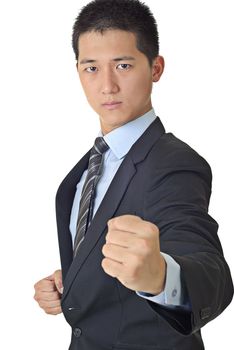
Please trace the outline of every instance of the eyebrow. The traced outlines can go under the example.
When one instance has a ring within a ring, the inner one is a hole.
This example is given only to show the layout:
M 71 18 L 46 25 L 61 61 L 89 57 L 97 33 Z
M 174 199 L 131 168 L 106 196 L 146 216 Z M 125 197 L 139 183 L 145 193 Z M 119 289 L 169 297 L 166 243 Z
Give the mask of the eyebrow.
M 122 57 L 117 57 L 113 59 L 111 60 L 115 62 L 130 60 L 135 60 L 135 58 L 131 56 L 120 56 Z M 81 60 L 80 63 L 81 64 L 93 63 L 97 62 L 97 60 L 85 58 Z

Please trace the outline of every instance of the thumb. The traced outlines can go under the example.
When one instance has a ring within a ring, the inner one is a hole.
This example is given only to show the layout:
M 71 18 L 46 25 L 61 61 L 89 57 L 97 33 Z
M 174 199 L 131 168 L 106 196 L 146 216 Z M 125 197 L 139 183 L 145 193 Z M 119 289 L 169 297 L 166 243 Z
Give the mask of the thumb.
M 56 270 L 53 275 L 55 285 L 59 293 L 62 294 L 63 292 L 63 288 L 62 275 L 61 270 Z

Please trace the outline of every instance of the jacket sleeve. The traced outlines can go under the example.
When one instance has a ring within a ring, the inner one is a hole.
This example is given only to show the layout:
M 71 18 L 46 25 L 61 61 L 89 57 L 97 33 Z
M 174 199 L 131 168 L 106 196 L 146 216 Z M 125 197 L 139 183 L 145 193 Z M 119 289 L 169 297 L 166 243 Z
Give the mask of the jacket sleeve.
M 208 213 L 208 208 L 211 191 L 211 182 L 212 176 L 210 168 L 207 162 L 195 152 L 182 148 L 173 155 L 165 156 L 160 165 L 154 166 L 153 159 L 149 160 L 151 172 L 146 187 L 144 202 L 144 219 L 155 223 L 160 229 L 160 250 L 172 256 L 180 266 L 183 286 L 187 291 L 192 311 L 187 311 L 179 309 L 169 310 L 164 307 L 148 301 L 151 307 L 173 327 L 182 334 L 191 334 L 219 315 L 230 303 L 233 295 L 233 286 L 229 268 L 225 260 L 220 242 L 217 234 L 218 224 Z

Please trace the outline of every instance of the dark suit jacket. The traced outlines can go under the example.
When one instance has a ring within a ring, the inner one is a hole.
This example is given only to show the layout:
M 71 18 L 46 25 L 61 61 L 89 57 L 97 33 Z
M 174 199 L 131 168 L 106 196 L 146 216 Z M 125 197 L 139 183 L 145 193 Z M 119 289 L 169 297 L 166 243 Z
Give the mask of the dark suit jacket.
M 56 198 L 56 207 L 58 234 L 64 286 L 62 301 L 62 308 L 66 319 L 72 328 L 72 338 L 70 350 L 105 350 L 109 349 L 136 350 L 164 350 L 168 349 L 189 350 L 199 350 L 204 348 L 199 329 L 221 313 L 231 301 L 233 293 L 233 287 L 229 269 L 223 255 L 217 232 L 218 224 L 207 214 L 211 188 L 211 170 L 206 161 L 187 145 L 170 133 L 166 133 L 160 119 L 157 118 L 131 148 L 117 172 L 99 208 L 94 217 L 76 258 L 72 260 L 72 245 L 69 229 L 70 215 L 77 184 L 83 172 L 88 167 L 89 151 L 70 172 L 60 185 Z M 160 230 L 161 251 L 170 255 L 180 264 L 184 287 L 187 291 L 193 312 L 184 312 L 179 308 L 173 311 L 138 296 L 135 292 L 124 287 L 118 280 L 107 275 L 100 266 L 103 256 L 101 252 L 107 230 L 107 222 L 110 218 L 125 214 L 133 214 L 156 224 Z

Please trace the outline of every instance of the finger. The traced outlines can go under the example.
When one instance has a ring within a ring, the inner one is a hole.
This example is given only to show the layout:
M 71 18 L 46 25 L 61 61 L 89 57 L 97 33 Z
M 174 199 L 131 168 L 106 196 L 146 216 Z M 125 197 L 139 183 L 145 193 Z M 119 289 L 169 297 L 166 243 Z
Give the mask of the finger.
M 49 308 L 44 309 L 44 311 L 48 314 L 52 315 L 56 315 L 62 313 L 62 310 L 60 305 L 59 307 Z
M 121 246 L 121 247 L 130 248 L 131 248 L 137 244 L 138 237 L 134 234 L 126 231 L 110 230 L 109 230 L 106 236 L 106 242 L 109 243 Z
M 116 217 L 108 221 L 108 226 L 109 230 L 114 230 L 127 231 L 127 232 L 136 234 L 142 237 L 146 237 L 158 233 L 158 229 L 157 226 L 150 222 L 145 221 L 140 218 L 141 217 L 130 215 L 124 215 L 122 216 Z
M 132 215 L 124 215 L 117 217 L 113 218 L 108 221 L 108 227 L 110 228 L 108 229 L 125 231 L 134 233 L 134 229 L 132 225 L 134 224 L 135 227 L 136 223 L 140 224 L 139 223 L 143 220 L 142 219 L 136 216 Z
M 121 263 L 114 261 L 108 258 L 104 258 L 101 264 L 104 271 L 109 275 L 113 277 L 114 277 L 118 278 L 121 274 L 123 266 Z
M 49 276 L 48 276 L 45 278 L 44 279 L 48 280 L 53 281 L 53 274 Z
M 41 280 L 34 285 L 34 289 L 37 291 L 39 291 L 52 292 L 56 290 L 56 288 L 55 284 L 53 280 L 49 280 L 46 278 L 42 280 Z
M 38 301 L 38 300 L 53 301 L 59 300 L 61 299 L 61 295 L 57 291 L 55 292 L 39 292 L 35 293 L 34 299 Z
M 54 272 L 54 282 L 56 287 L 60 294 L 64 293 L 63 292 L 63 288 L 62 275 L 61 270 L 58 270 Z
M 107 258 L 109 258 L 117 262 L 121 263 L 125 262 L 127 258 L 128 252 L 127 248 L 124 248 L 118 245 L 110 244 L 105 244 L 102 249 L 102 251 L 103 255 Z
M 131 233 L 119 231 L 109 231 L 106 237 L 107 246 L 108 245 L 114 245 L 118 247 L 121 247 L 126 249 L 127 250 L 122 253 L 126 253 L 123 257 L 124 261 L 129 258 L 127 254 L 132 253 L 136 254 L 140 256 L 144 256 L 150 253 L 157 245 L 157 241 L 153 236 L 153 240 L 148 237 L 139 237 L 139 235 L 135 235 Z
M 47 308 L 56 308 L 61 306 L 61 302 L 60 300 L 54 301 L 52 301 L 40 300 L 38 303 L 41 308 L 45 310 Z

